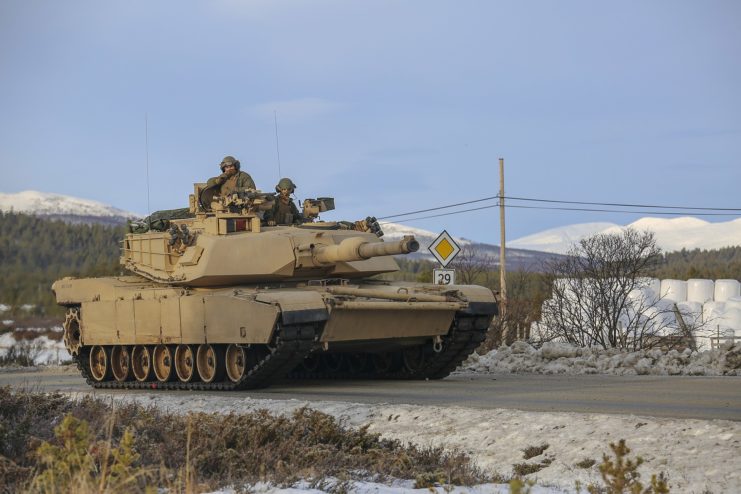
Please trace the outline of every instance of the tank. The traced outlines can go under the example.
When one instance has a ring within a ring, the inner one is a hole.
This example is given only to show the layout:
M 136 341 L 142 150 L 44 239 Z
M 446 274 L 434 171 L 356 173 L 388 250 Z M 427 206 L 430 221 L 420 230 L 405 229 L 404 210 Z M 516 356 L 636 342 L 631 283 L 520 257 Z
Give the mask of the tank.
M 186 214 L 166 222 L 161 230 L 127 234 L 122 242 L 121 264 L 130 274 L 126 276 L 57 280 L 52 287 L 58 304 L 67 308 L 64 324 L 64 343 L 89 384 L 98 388 L 130 388 L 228 390 L 262 388 L 282 379 L 344 378 L 439 379 L 449 375 L 483 340 L 497 310 L 495 295 L 488 288 L 471 285 L 439 285 L 385 281 L 372 277 L 400 269 L 393 257 L 416 251 L 420 246 L 412 236 L 385 243 L 373 217 L 359 222 L 319 222 L 318 213 L 335 208 L 331 197 L 304 201 L 302 224 L 267 226 L 262 213 L 272 207 L 273 195 L 253 191 L 221 197 L 196 183 Z

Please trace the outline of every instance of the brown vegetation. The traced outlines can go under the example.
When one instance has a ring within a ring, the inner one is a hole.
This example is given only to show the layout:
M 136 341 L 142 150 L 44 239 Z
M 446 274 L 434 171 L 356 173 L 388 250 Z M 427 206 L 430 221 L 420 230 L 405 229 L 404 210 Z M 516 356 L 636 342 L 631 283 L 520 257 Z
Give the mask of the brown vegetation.
M 250 482 L 267 481 L 286 486 L 300 479 L 319 480 L 331 475 L 339 479 L 384 479 L 389 477 L 412 479 L 442 479 L 460 486 L 490 480 L 473 466 L 466 455 L 441 449 L 406 446 L 397 441 L 382 439 L 364 429 L 349 429 L 328 415 L 308 409 L 299 409 L 290 417 L 274 416 L 265 411 L 242 414 L 173 414 L 135 404 L 112 405 L 89 397 L 74 401 L 57 394 L 15 392 L 0 388 L 0 492 L 14 492 L 30 488 L 34 491 L 51 492 L 85 491 L 142 492 L 149 486 L 166 487 L 175 492 L 183 492 L 197 486 L 213 488 L 228 485 L 245 485 Z

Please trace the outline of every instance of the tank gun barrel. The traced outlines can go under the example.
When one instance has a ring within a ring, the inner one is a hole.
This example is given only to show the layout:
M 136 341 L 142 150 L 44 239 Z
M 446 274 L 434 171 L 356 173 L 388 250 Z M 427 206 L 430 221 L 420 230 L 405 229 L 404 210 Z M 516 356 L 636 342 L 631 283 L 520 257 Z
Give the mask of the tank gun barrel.
M 394 242 L 368 242 L 362 237 L 351 237 L 344 240 L 340 243 L 336 245 L 321 246 L 316 246 L 312 249 L 314 259 L 321 264 L 330 264 L 340 262 L 358 261 L 381 256 L 405 254 L 415 252 L 419 249 L 419 244 L 413 236 L 406 236 L 402 239 Z

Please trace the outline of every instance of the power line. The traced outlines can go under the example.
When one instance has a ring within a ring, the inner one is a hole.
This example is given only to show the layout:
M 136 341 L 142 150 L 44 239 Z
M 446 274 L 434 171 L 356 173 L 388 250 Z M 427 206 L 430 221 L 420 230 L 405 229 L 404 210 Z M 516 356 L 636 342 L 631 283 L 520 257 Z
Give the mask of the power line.
M 551 207 L 530 206 L 520 205 L 511 205 L 505 205 L 505 208 L 535 209 L 540 210 L 572 211 L 593 212 L 619 213 L 630 214 L 643 214 L 673 216 L 684 216 L 688 215 L 697 216 L 738 216 L 737 214 L 729 213 L 704 213 L 682 212 L 648 211 L 639 211 L 617 210 L 605 209 L 583 208 Z M 452 215 L 498 207 L 498 205 L 491 205 L 432 215 L 414 218 L 405 219 L 406 222 Z M 380 222 L 381 225 L 391 223 L 390 221 Z M 385 218 L 395 217 L 404 215 L 385 216 Z
M 500 196 L 496 195 L 498 196 L 493 196 L 464 202 L 420 210 L 404 213 L 394 215 L 390 215 L 382 217 L 378 217 L 377 219 L 387 219 L 416 214 L 443 209 L 485 201 L 489 200 L 496 199 Z M 481 209 L 483 208 L 477 208 L 471 210 Z
M 608 209 L 574 208 L 554 208 L 521 206 L 509 204 L 504 207 L 531 209 L 546 209 L 572 211 L 601 212 L 670 215 L 717 216 L 736 216 L 736 214 L 726 213 L 700 213 L 686 210 L 707 211 L 732 211 L 741 212 L 741 208 L 721 208 L 655 205 L 641 204 L 619 203 L 608 203 L 544 199 L 509 196 L 505 196 L 504 199 L 524 201 L 564 204 L 605 206 L 639 208 L 670 209 L 685 210 L 676 213 L 669 213 L 657 211 L 631 211 Z M 444 209 L 491 200 L 500 198 L 498 195 L 458 203 L 380 217 L 377 219 L 384 220 Z M 405 220 L 410 221 L 418 219 L 424 219 L 496 207 L 495 205 L 469 209 L 439 215 L 434 215 Z
M 528 209 L 555 210 L 574 211 L 601 212 L 637 214 L 665 215 L 680 216 L 690 215 L 695 216 L 739 216 L 738 214 L 732 213 L 698 213 L 686 211 L 671 212 L 659 211 L 644 211 L 622 210 L 603 209 L 581 208 L 551 207 L 525 206 L 523 205 L 505 205 L 505 207 Z M 732 211 L 736 211 L 735 209 L 731 209 Z M 696 208 L 699 209 L 706 209 L 704 208 Z
M 741 211 L 741 208 L 721 208 L 701 207 L 679 206 L 650 205 L 642 204 L 612 203 L 588 202 L 545 199 L 530 198 L 509 196 L 505 196 L 504 199 L 540 202 L 570 204 L 607 206 L 626 207 L 640 207 L 662 209 L 702 210 L 713 211 Z

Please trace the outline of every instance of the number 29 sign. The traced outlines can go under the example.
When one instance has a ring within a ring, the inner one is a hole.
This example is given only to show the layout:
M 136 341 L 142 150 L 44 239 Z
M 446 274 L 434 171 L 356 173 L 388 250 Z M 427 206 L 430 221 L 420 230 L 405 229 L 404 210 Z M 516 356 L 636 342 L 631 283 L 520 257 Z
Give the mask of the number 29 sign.
M 451 285 L 455 284 L 455 269 L 433 269 L 433 283 L 440 285 Z

